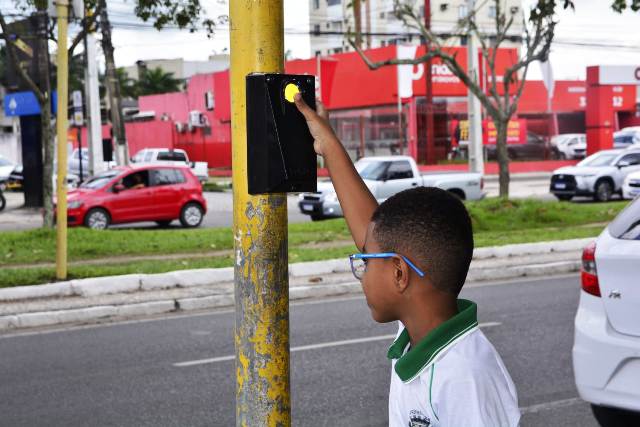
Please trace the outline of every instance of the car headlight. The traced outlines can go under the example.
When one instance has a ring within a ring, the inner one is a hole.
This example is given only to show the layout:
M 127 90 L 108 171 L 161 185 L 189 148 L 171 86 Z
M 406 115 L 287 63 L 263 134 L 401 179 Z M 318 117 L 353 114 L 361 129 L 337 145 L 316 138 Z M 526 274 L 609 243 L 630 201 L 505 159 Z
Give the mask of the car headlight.
M 338 203 L 338 198 L 336 193 L 334 192 L 327 194 L 324 199 L 325 202 L 332 203 Z
M 78 200 L 69 202 L 67 208 L 70 209 L 75 209 L 80 208 L 83 204 L 83 202 L 81 201 L 76 201 Z

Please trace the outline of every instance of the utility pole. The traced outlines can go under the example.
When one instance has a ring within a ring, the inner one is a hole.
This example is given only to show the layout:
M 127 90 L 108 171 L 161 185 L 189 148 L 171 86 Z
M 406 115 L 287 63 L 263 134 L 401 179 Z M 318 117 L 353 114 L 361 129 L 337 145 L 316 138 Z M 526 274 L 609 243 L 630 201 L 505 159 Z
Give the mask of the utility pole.
M 93 28 L 86 28 L 86 34 L 84 39 L 85 55 L 85 101 L 87 121 L 87 126 L 89 162 L 89 176 L 94 175 L 100 172 L 104 169 L 104 164 L 102 140 L 101 118 L 97 58 L 96 38 L 94 33 Z M 86 14 L 87 17 L 91 16 Z
M 484 174 L 484 160 L 483 149 L 482 126 L 481 108 L 479 99 L 468 88 L 468 113 L 469 135 L 469 143 L 468 147 L 469 153 L 469 171 Z M 468 70 L 468 77 L 478 85 L 479 80 L 478 69 L 478 58 L 476 45 L 474 35 L 469 29 L 467 38 Z M 467 19 L 474 19 L 475 9 L 475 0 L 467 0 Z
M 56 263 L 56 276 L 59 281 L 67 278 L 67 185 L 66 178 L 68 165 L 67 164 L 68 100 L 68 62 L 67 39 L 69 16 L 69 0 L 56 0 L 58 31 L 57 76 L 57 141 L 58 145 L 57 156 L 57 219 L 56 226 L 57 230 Z
M 246 75 L 253 72 L 283 73 L 284 69 L 284 21 L 283 0 L 254 2 L 229 1 L 231 53 L 232 152 L 234 220 L 233 228 L 235 256 L 234 269 L 236 320 L 235 330 L 236 392 L 236 426 L 291 426 L 290 402 L 289 303 L 287 225 L 287 201 L 285 193 L 254 196 L 248 195 L 247 153 Z
M 426 163 L 432 164 L 436 164 L 435 143 L 434 114 L 433 105 L 432 76 L 432 61 L 430 57 L 425 64 L 425 78 L 426 88 L 425 97 L 426 105 L 425 112 L 426 118 L 425 122 L 426 126 L 426 142 L 425 159 Z M 424 5 L 424 11 L 425 27 L 429 32 L 431 28 L 431 0 L 425 0 Z M 428 52 L 430 49 L 430 45 L 429 40 L 425 40 L 425 48 Z
M 124 122 L 122 115 L 121 97 L 120 86 L 117 77 L 114 56 L 114 48 L 112 42 L 111 31 L 111 27 L 108 16 L 106 0 L 100 0 L 100 21 L 102 36 L 102 47 L 105 58 L 105 78 L 110 109 L 112 130 L 115 146 L 118 165 L 125 165 L 129 163 L 129 157 Z

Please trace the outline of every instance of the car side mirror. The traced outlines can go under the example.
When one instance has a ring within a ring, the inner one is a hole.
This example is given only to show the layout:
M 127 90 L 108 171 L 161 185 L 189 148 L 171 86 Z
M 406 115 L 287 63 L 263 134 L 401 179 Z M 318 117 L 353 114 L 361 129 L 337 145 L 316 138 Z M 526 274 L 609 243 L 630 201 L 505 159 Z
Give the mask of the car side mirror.
M 632 163 L 628 161 L 624 160 L 626 161 L 622 161 L 618 162 L 616 166 L 619 168 L 617 169 L 619 169 L 630 166 Z
M 115 184 L 113 188 L 113 192 L 117 194 L 118 193 L 125 190 L 125 186 L 122 184 Z

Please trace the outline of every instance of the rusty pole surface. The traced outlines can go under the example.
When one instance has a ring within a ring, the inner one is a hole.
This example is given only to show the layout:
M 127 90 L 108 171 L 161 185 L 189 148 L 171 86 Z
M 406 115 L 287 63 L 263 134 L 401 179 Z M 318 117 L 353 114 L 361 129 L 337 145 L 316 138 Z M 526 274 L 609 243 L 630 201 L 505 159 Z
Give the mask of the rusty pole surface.
M 283 0 L 247 0 L 230 2 L 232 139 L 233 197 L 234 212 L 235 294 L 236 315 L 235 336 L 236 376 L 236 426 L 291 426 L 290 399 L 289 348 L 288 248 L 287 241 L 287 202 L 285 194 L 252 196 L 248 195 L 246 128 L 246 75 L 252 72 L 284 72 L 284 23 Z

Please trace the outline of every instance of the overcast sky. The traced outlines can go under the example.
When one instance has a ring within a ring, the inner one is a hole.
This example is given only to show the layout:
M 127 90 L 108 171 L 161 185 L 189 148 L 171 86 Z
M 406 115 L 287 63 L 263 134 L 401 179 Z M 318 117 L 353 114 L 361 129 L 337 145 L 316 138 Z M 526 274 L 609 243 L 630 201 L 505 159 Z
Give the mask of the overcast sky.
M 621 15 L 613 12 L 610 7 L 612 0 L 575 0 L 576 11 L 567 10 L 560 13 L 551 59 L 556 79 L 584 79 L 586 66 L 602 64 L 640 64 L 640 12 L 627 11 Z M 203 33 L 190 34 L 186 31 L 168 30 L 158 31 L 134 19 L 132 15 L 133 0 L 108 0 L 108 6 L 115 28 L 113 34 L 117 67 L 131 65 L 138 59 L 163 59 L 183 57 L 189 60 L 205 60 L 210 54 L 228 52 L 229 46 L 228 26 L 221 26 L 212 40 Z M 291 50 L 293 57 L 308 58 L 310 53 L 309 43 L 308 0 L 284 0 L 285 14 L 285 50 Z M 211 18 L 228 14 L 228 0 L 202 0 Z M 533 66 L 529 78 L 541 78 L 539 67 Z M 12 0 L 0 0 L 0 6 L 5 14 Z M 524 5 L 530 4 L 536 0 L 523 0 Z

